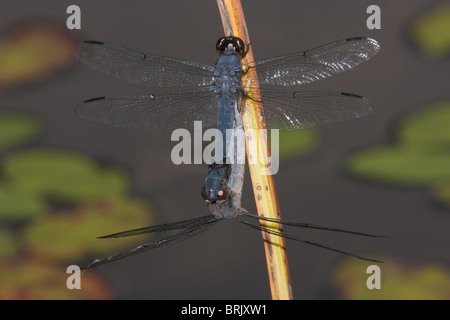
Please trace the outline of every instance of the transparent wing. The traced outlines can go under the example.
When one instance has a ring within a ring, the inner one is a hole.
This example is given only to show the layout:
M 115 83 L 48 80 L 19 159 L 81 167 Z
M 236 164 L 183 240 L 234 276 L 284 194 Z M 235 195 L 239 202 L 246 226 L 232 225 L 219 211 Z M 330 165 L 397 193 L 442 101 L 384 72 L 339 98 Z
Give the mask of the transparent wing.
M 203 224 L 208 223 L 212 220 L 213 216 L 211 215 L 204 216 L 181 221 L 156 225 L 135 229 L 120 232 L 99 237 L 100 239 L 113 238 L 125 237 L 139 235 L 164 231 L 167 231 L 183 229 L 195 227 Z
M 205 89 L 199 90 L 189 91 L 127 96 L 115 96 L 90 99 L 78 105 L 76 109 L 76 113 L 83 118 L 108 124 L 120 127 L 130 127 L 157 133 L 170 133 L 174 130 L 180 128 L 192 130 L 194 121 L 202 121 L 202 128 L 216 127 L 217 123 L 218 96 L 211 91 Z
M 264 232 L 282 237 L 288 239 L 300 242 L 314 246 L 322 248 L 352 257 L 357 258 L 361 260 L 373 262 L 382 263 L 383 261 L 368 258 L 358 255 L 342 250 L 332 247 L 315 242 L 311 241 L 299 237 L 293 236 L 273 229 L 262 227 L 264 226 L 256 225 L 252 224 L 246 221 L 240 220 L 238 219 L 239 222 L 245 225 L 250 227 Z
M 372 109 L 369 101 L 362 97 L 354 94 L 344 93 L 313 91 L 308 92 L 296 91 L 274 90 L 261 88 L 261 94 L 264 113 L 266 124 L 269 129 L 279 129 L 283 131 L 288 131 L 313 127 L 318 125 L 335 123 L 361 117 L 370 113 Z
M 287 86 L 308 83 L 325 78 L 330 77 L 335 74 L 351 69 L 375 55 L 379 51 L 380 47 L 376 40 L 369 38 L 351 38 L 329 44 L 310 50 L 257 61 L 255 63 L 259 84 L 276 85 Z
M 107 258 L 100 260 L 96 260 L 90 264 L 81 268 L 83 270 L 100 266 L 115 261 L 134 255 L 147 251 L 166 246 L 175 244 L 186 240 L 198 234 L 203 232 L 212 227 L 216 222 L 221 221 L 212 216 L 209 216 L 209 220 L 205 220 L 202 224 L 196 224 L 187 228 L 183 231 L 175 234 L 171 236 L 158 240 L 154 242 L 142 245 L 128 251 L 112 255 Z
M 313 229 L 329 231 L 338 232 L 356 235 L 370 237 L 377 237 L 386 238 L 386 236 L 377 235 L 365 233 L 349 230 L 331 227 L 324 226 L 315 224 L 284 220 L 261 216 L 249 213 L 246 209 L 240 208 L 239 213 L 244 216 L 253 218 L 254 219 L 262 220 L 276 223 L 282 225 L 287 226 L 291 226 L 303 228 L 309 228 Z
M 214 68 L 210 66 L 195 62 L 161 56 L 144 54 L 136 51 L 117 46 L 95 41 L 86 41 L 78 44 L 75 50 L 75 56 L 81 61 L 92 68 L 103 73 L 125 80 L 132 83 L 157 87 L 170 87 L 201 86 L 210 85 L 213 81 L 213 76 Z

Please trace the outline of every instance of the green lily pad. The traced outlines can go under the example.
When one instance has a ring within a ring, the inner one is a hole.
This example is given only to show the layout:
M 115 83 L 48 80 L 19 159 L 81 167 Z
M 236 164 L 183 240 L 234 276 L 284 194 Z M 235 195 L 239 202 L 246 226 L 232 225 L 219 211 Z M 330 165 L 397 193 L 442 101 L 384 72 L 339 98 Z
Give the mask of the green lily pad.
M 395 144 L 371 148 L 355 153 L 346 160 L 346 170 L 356 176 L 375 181 L 404 186 L 427 186 L 450 179 L 450 102 L 446 101 L 430 106 L 406 118 L 399 123 L 395 132 Z
M 450 208 L 450 178 L 449 180 L 445 180 L 435 184 L 433 187 L 433 197 L 439 202 Z
M 39 133 L 41 129 L 41 125 L 39 121 L 35 118 L 30 116 L 17 114 L 8 114 L 2 113 L 0 116 L 0 151 L 16 146 L 25 144 L 29 142 Z
M 280 132 L 280 160 L 285 160 L 297 157 L 303 156 L 312 152 L 317 145 L 318 141 L 318 135 L 317 130 L 313 129 L 307 129 L 309 130 L 294 131 L 284 132 Z
M 44 200 L 39 196 L 21 191 L 4 184 L 0 184 L 0 222 L 18 222 L 23 221 L 32 217 L 36 217 L 46 212 L 47 206 Z
M 95 255 L 104 255 L 112 253 L 143 241 L 142 237 L 130 237 L 118 239 L 96 239 L 96 237 L 121 231 L 151 225 L 152 221 L 152 213 L 147 204 L 141 201 L 124 197 L 116 197 L 83 204 L 55 215 L 41 217 L 25 228 L 23 237 L 26 248 L 34 255 L 48 259 L 69 262 L 76 264 L 85 261 Z
M 294 158 L 303 156 L 312 152 L 317 145 L 318 139 L 318 135 L 317 130 L 313 129 L 307 129 L 309 130 L 287 131 L 279 131 L 279 157 L 280 161 L 285 161 Z M 271 141 L 271 136 L 269 136 L 269 141 Z
M 35 194 L 73 203 L 81 201 L 87 201 L 99 198 L 117 195 L 121 194 L 127 191 L 128 185 L 126 174 L 119 168 L 103 168 L 94 161 L 86 156 L 69 151 L 48 149 L 32 149 L 10 156 L 4 161 L 3 170 L 5 176 L 17 190 L 30 194 Z
M 401 122 L 398 127 L 396 137 L 397 142 L 403 147 L 408 147 L 423 150 L 423 152 L 430 152 L 433 150 L 446 150 L 450 152 L 450 101 L 445 101 L 430 106 L 410 116 Z
M 48 23 L 35 23 L 17 27 L 0 37 L 0 74 L 0 91 L 18 86 L 35 82 L 45 79 L 66 68 L 74 62 L 73 51 L 76 41 L 68 32 L 68 30 L 63 28 L 59 25 L 52 25 Z
M 433 8 L 420 15 L 412 24 L 410 31 L 410 36 L 415 45 L 419 48 L 421 52 L 432 58 L 440 58 L 444 56 L 448 56 L 450 52 L 450 4 L 444 3 Z
M 0 229 L 0 257 L 11 257 L 18 253 L 19 247 L 16 241 L 12 235 L 8 232 L 5 230 Z
M 367 268 L 370 264 L 352 259 L 346 259 L 339 264 L 333 275 L 333 281 L 337 289 L 340 299 L 365 300 L 450 300 L 450 271 L 442 265 L 431 264 L 420 266 L 409 266 L 396 262 L 392 261 L 379 265 L 381 273 L 381 288 L 377 289 L 369 290 L 366 285 L 367 278 L 371 275 L 366 273 Z
M 430 184 L 450 177 L 450 153 L 423 153 L 411 148 L 389 147 L 376 147 L 356 153 L 349 157 L 346 163 L 346 167 L 347 171 L 356 176 L 376 181 L 403 186 L 426 186 Z
M 67 278 L 71 275 L 66 273 L 67 266 L 63 266 L 46 263 L 35 259 L 22 260 L 15 262 L 0 261 L 0 299 L 3 300 L 51 300 L 98 299 L 109 299 L 113 297 L 112 290 L 108 284 L 99 276 L 92 272 L 81 275 L 81 290 L 69 290 L 66 285 Z

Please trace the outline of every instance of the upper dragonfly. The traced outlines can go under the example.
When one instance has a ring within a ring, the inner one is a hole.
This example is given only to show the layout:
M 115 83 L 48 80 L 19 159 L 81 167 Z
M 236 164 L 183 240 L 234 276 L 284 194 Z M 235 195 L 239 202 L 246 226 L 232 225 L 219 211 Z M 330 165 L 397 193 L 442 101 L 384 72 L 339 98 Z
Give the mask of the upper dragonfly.
M 222 146 L 216 149 L 216 159 L 222 155 L 220 161 L 215 163 L 217 169 L 210 172 L 217 174 L 215 178 L 207 180 L 206 196 L 210 200 L 216 199 L 218 190 L 228 167 L 222 163 L 228 163 L 227 152 L 229 145 L 226 132 L 232 129 L 235 106 L 242 107 L 242 99 L 252 99 L 253 93 L 260 92 L 264 106 L 264 113 L 268 128 L 277 128 L 283 130 L 303 129 L 325 123 L 332 123 L 363 116 L 372 111 L 369 102 L 362 97 L 353 94 L 343 93 L 290 91 L 271 88 L 269 85 L 288 86 L 312 82 L 348 70 L 369 59 L 379 51 L 379 45 L 375 40 L 368 38 L 353 38 L 340 41 L 307 51 L 261 60 L 248 65 L 242 65 L 240 60 L 246 53 L 245 43 L 237 37 L 221 37 L 215 45 L 220 56 L 214 67 L 195 62 L 160 56 L 144 54 L 124 48 L 95 41 L 87 41 L 78 45 L 75 53 L 79 60 L 97 70 L 133 83 L 152 86 L 151 93 L 141 95 L 101 97 L 87 100 L 77 107 L 77 113 L 85 118 L 124 127 L 132 127 L 153 132 L 170 132 L 179 128 L 193 129 L 194 121 L 201 121 L 203 128 L 215 127 L 221 135 Z M 255 68 L 262 88 L 255 87 L 251 81 L 242 86 L 241 77 L 249 67 Z M 175 90 L 176 86 L 184 89 Z
M 308 92 L 285 90 L 278 88 L 309 83 L 353 68 L 376 54 L 380 47 L 375 39 L 359 37 L 335 42 L 310 50 L 256 61 L 247 65 L 242 65 L 239 59 L 247 53 L 243 40 L 236 37 L 221 37 L 215 46 L 220 55 L 215 67 L 196 62 L 162 56 L 141 53 L 117 46 L 95 41 L 82 42 L 77 46 L 75 55 L 78 59 L 94 69 L 130 82 L 151 87 L 148 93 L 137 95 L 101 97 L 88 100 L 78 105 L 77 112 L 81 117 L 123 127 L 132 127 L 157 133 L 170 132 L 178 128 L 192 129 L 195 121 L 202 121 L 203 128 L 220 128 L 218 113 L 230 111 L 218 108 L 222 104 L 228 104 L 227 100 L 251 99 L 253 91 L 260 90 L 267 127 L 283 130 L 303 129 L 326 123 L 333 123 L 360 117 L 372 111 L 368 100 L 354 94 L 318 91 Z M 241 77 L 249 67 L 256 68 L 260 89 L 250 81 L 242 86 Z

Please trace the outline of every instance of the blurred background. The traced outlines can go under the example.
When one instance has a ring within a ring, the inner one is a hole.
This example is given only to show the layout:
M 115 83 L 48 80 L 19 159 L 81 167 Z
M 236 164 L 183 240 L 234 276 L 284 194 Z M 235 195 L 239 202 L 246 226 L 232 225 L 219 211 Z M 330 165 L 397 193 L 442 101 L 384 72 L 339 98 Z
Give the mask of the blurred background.
M 72 264 L 81 265 L 152 240 L 151 236 L 98 241 L 97 236 L 158 223 L 171 222 L 208 214 L 200 193 L 207 170 L 207 165 L 173 165 L 169 157 L 174 144 L 169 136 L 113 127 L 80 119 L 74 114 L 75 105 L 89 98 L 114 94 L 150 93 L 146 87 L 134 86 L 90 69 L 73 58 L 73 46 L 82 39 L 103 41 L 145 52 L 197 61 L 213 65 L 217 57 L 214 44 L 223 33 L 216 2 L 203 0 L 180 1 L 79 1 L 19 0 L 3 6 L 0 12 L 0 299 L 271 299 L 261 233 L 226 220 L 207 232 L 180 244 L 138 255 L 85 273 L 82 277 L 82 290 L 67 290 L 65 269 Z M 287 219 L 386 235 L 389 239 L 365 239 L 316 231 L 288 230 L 311 240 L 381 260 L 381 290 L 368 290 L 366 268 L 371 264 L 318 248 L 287 241 L 288 256 L 294 299 L 450 299 L 449 215 L 450 211 L 450 2 L 417 0 L 375 1 L 328 0 L 306 1 L 279 1 L 245 0 L 243 5 L 254 54 L 257 59 L 305 50 L 349 37 L 368 36 L 380 41 L 381 51 L 374 58 L 353 70 L 309 85 L 301 86 L 301 90 L 324 90 L 349 92 L 363 96 L 372 101 L 374 112 L 363 119 L 281 135 L 281 166 L 275 178 L 282 216 Z M 76 3 L 81 9 L 81 30 L 66 29 L 67 7 Z M 381 7 L 381 30 L 368 30 L 366 8 L 373 3 Z M 243 197 L 243 206 L 254 213 L 255 205 L 248 172 Z

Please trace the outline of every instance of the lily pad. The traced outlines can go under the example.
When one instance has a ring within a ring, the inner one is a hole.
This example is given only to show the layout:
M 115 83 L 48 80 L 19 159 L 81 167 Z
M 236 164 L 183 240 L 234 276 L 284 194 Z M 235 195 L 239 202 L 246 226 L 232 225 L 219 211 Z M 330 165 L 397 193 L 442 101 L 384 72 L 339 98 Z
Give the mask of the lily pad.
M 306 129 L 308 130 L 288 131 L 279 131 L 279 157 L 280 161 L 285 161 L 294 158 L 303 156 L 310 153 L 314 150 L 317 145 L 318 141 L 318 135 L 317 130 L 313 129 Z M 271 141 L 271 134 L 269 137 L 269 141 Z
M 112 298 L 112 290 L 102 278 L 94 273 L 86 273 L 81 276 L 81 290 L 69 290 L 66 285 L 67 278 L 71 275 L 66 273 L 66 268 L 58 265 L 47 264 L 36 260 L 25 260 L 13 262 L 0 261 L 0 299 L 3 300 L 62 300 L 85 299 L 108 299 Z
M 415 19 L 410 28 L 410 37 L 412 41 L 419 49 L 422 52 L 429 57 L 434 58 L 440 58 L 444 56 L 448 56 L 450 52 L 450 3 L 444 3 L 436 6 L 431 9 L 421 13 L 419 17 Z
M 128 181 L 125 173 L 120 168 L 104 168 L 100 166 L 92 159 L 80 154 L 74 152 L 55 149 L 32 149 L 10 156 L 5 159 L 3 167 L 4 175 L 16 189 L 29 194 L 34 194 L 72 203 L 122 194 L 128 190 Z
M 435 153 L 422 153 L 412 148 L 390 146 L 386 147 L 377 147 L 369 149 L 356 153 L 349 157 L 346 163 L 347 171 L 356 176 L 376 181 L 402 186 L 427 186 L 433 183 L 447 178 L 450 179 L 450 152 Z
M 124 197 L 116 197 L 83 204 L 55 215 L 46 216 L 36 220 L 25 228 L 23 238 L 28 251 L 37 256 L 52 260 L 78 262 L 84 261 L 92 255 L 105 255 L 130 246 L 143 240 L 139 237 L 132 237 L 117 239 L 96 239 L 96 237 L 121 231 L 151 225 L 152 221 L 152 213 L 147 204 L 141 201 Z
M 67 30 L 59 26 L 46 23 L 36 23 L 22 26 L 14 29 L 9 32 L 4 36 L 0 38 L 0 91 L 21 85 L 30 83 L 47 78 L 67 67 L 74 61 L 73 54 L 73 49 L 76 42 L 69 34 Z
M 39 196 L 18 190 L 5 184 L 0 184 L 0 222 L 20 222 L 30 218 L 38 216 L 46 212 L 47 206 L 44 200 Z
M 430 106 L 402 120 L 397 126 L 395 131 L 394 144 L 369 148 L 355 153 L 346 160 L 346 170 L 356 176 L 375 181 L 402 186 L 428 186 L 450 179 L 450 125 L 450 102 L 446 101 Z
M 19 247 L 16 240 L 15 239 L 10 233 L 5 230 L 0 229 L 0 257 L 11 257 L 18 253 Z
M 317 145 L 318 141 L 318 135 L 317 130 L 313 129 L 307 129 L 309 130 L 294 131 L 284 132 L 280 132 L 280 160 L 285 160 L 297 157 L 303 156 L 312 152 Z
M 450 208 L 450 178 L 449 180 L 445 180 L 435 184 L 433 187 L 433 196 L 436 200 L 449 208 Z
M 367 278 L 371 276 L 365 272 L 369 264 L 351 259 L 346 259 L 339 264 L 333 275 L 333 281 L 337 289 L 340 299 L 365 300 L 450 300 L 450 271 L 443 266 L 435 264 L 431 264 L 419 266 L 410 266 L 392 261 L 379 266 L 381 271 L 381 288 L 369 290 L 366 285 Z
M 396 134 L 396 141 L 403 147 L 408 147 L 423 150 L 423 152 L 430 152 L 433 150 L 442 151 L 446 150 L 450 153 L 450 101 L 446 101 L 437 103 L 423 109 L 400 122 Z
M 16 146 L 25 144 L 29 142 L 39 133 L 41 129 L 41 125 L 39 121 L 35 118 L 31 116 L 25 115 L 0 113 L 0 151 Z

